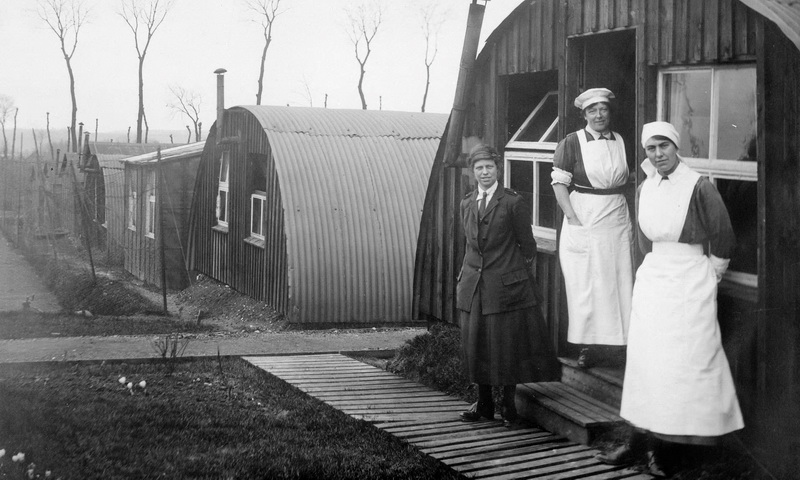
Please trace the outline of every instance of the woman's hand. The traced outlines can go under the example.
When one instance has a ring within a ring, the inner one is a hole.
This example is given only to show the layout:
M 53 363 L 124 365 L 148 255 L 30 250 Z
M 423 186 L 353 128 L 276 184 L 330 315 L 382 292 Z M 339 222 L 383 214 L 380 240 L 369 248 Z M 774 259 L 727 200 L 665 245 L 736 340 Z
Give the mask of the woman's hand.
M 578 216 L 575 216 L 571 217 L 566 217 L 567 221 L 569 225 L 578 226 L 582 226 L 582 225 L 581 221 L 576 217 Z

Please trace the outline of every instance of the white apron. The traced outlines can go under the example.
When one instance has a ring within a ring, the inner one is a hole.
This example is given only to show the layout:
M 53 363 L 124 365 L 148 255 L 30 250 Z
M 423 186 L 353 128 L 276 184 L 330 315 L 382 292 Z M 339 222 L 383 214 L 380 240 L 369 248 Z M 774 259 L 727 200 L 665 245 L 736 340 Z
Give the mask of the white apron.
M 728 362 L 722 347 L 717 314 L 717 283 L 714 269 L 701 246 L 678 243 L 694 188 L 700 175 L 681 164 L 688 171 L 677 184 L 663 183 L 659 186 L 660 177 L 656 175 L 645 181 L 639 198 L 639 225 L 643 233 L 653 241 L 653 251 L 647 254 L 636 275 L 624 382 L 620 415 L 637 427 L 667 435 L 713 437 L 743 428 L 743 422 Z
M 601 195 L 581 193 L 574 191 L 570 194 L 570 201 L 582 226 L 572 226 L 564 219 L 560 238 L 559 257 L 566 288 L 569 318 L 568 341 L 577 344 L 625 345 L 627 340 L 633 280 L 632 276 L 631 225 L 627 203 L 623 194 Z M 624 185 L 628 180 L 628 170 L 623 140 L 615 131 L 616 142 L 599 140 L 587 142 L 584 131 L 579 131 L 578 135 L 586 173 L 593 187 L 599 189 L 608 189 Z

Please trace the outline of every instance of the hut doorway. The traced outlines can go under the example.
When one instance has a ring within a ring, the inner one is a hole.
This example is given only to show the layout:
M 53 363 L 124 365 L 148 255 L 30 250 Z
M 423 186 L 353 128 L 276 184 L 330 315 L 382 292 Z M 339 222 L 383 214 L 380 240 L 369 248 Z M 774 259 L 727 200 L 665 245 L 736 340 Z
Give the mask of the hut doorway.
M 567 112 L 575 112 L 571 101 L 581 92 L 589 88 L 602 87 L 610 89 L 616 96 L 613 107 L 612 128 L 623 136 L 626 143 L 626 150 L 629 166 L 633 168 L 635 162 L 636 126 L 636 44 L 635 30 L 629 29 L 619 31 L 575 37 L 569 39 L 568 44 L 566 88 L 567 96 L 565 100 Z M 569 114 L 567 118 L 565 134 L 583 127 L 585 123 L 580 114 Z

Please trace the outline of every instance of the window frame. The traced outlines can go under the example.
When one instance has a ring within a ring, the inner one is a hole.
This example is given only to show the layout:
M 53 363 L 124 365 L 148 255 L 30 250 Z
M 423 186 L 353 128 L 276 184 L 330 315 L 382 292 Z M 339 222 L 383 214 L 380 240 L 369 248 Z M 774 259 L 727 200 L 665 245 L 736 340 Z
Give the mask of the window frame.
M 539 216 L 540 206 L 538 201 L 539 195 L 538 189 L 539 183 L 539 168 L 537 168 L 540 163 L 548 164 L 552 167 L 556 143 L 547 142 L 540 144 L 545 148 L 540 148 L 536 150 L 506 150 L 504 153 L 504 185 L 508 187 L 511 180 L 510 165 L 510 161 L 525 161 L 533 163 L 533 173 L 532 186 L 533 188 L 531 209 L 533 222 L 531 226 L 532 232 L 535 237 L 556 242 L 556 228 L 543 227 L 537 224 Z
M 558 90 L 553 90 L 546 93 L 534 108 L 523 123 L 511 137 L 505 148 L 536 149 L 549 149 L 552 142 L 546 142 L 541 140 L 549 137 L 558 125 L 558 114 L 541 137 L 539 141 L 534 142 L 524 141 L 517 141 L 516 138 L 522 134 L 527 128 L 537 113 L 541 110 L 548 99 L 553 96 L 558 100 Z
M 657 116 L 659 120 L 665 121 L 665 81 L 668 74 L 705 71 L 711 71 L 710 90 L 710 108 L 708 148 L 709 158 L 701 158 L 680 156 L 682 160 L 693 169 L 708 178 L 716 187 L 718 179 L 754 182 L 758 182 L 758 162 L 714 158 L 717 152 L 719 129 L 719 88 L 717 84 L 717 73 L 721 70 L 731 70 L 756 69 L 756 65 L 752 63 L 731 65 L 713 65 L 670 67 L 660 69 L 658 73 L 657 92 Z M 727 270 L 723 278 L 729 282 L 747 287 L 758 288 L 758 274 Z M 754 118 L 758 121 L 757 109 L 758 107 L 756 98 L 756 113 Z
M 228 151 L 221 152 L 219 168 L 217 172 L 217 176 L 218 184 L 216 200 L 216 225 L 223 227 L 229 227 L 230 197 L 230 156 Z M 221 192 L 225 192 L 225 208 L 223 213 L 220 207 L 220 200 Z M 223 169 L 225 173 L 225 180 L 222 179 Z
M 155 238 L 155 227 L 157 214 L 156 191 L 156 184 L 157 178 L 155 169 L 147 174 L 146 188 L 147 198 L 145 206 L 145 237 L 151 238 Z
M 266 198 L 266 192 L 257 190 L 250 195 L 250 237 L 260 240 L 265 240 L 264 229 Z M 260 233 L 254 230 L 254 220 L 253 216 L 254 208 L 254 203 L 257 199 L 261 202 L 261 212 L 259 221 Z
M 127 199 L 128 203 L 127 214 L 128 212 L 127 228 L 132 231 L 137 231 L 137 225 L 136 218 L 138 199 L 138 193 L 135 184 L 136 175 L 131 175 L 128 184 L 128 194 Z

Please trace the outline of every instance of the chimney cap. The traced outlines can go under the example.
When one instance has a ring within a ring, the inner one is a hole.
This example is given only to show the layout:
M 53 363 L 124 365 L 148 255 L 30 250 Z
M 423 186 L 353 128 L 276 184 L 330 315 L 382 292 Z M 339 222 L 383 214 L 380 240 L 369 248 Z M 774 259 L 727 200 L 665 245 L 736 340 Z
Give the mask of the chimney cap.
M 213 72 L 216 74 L 223 74 L 227 72 L 227 70 L 223 68 L 219 68 Z

